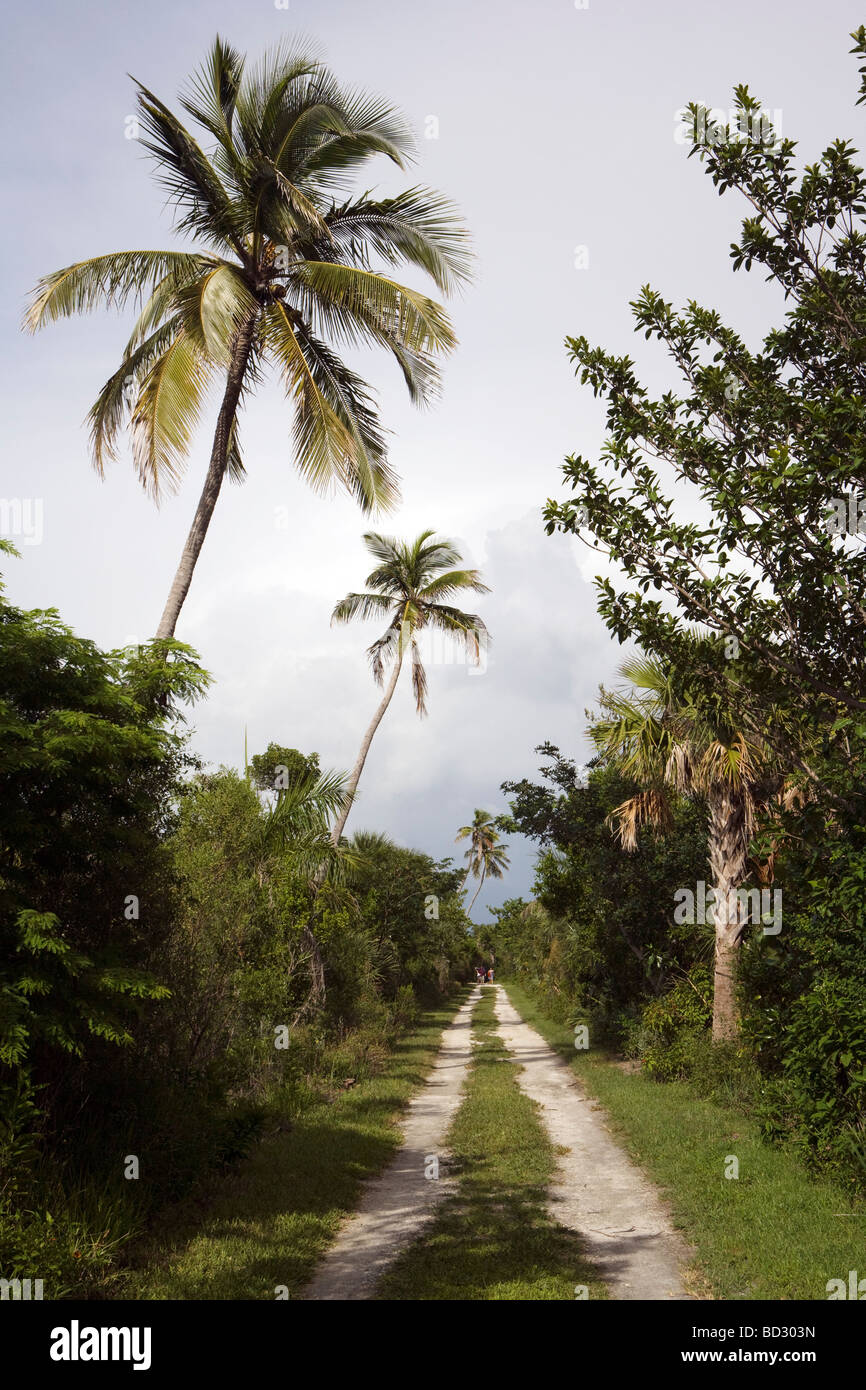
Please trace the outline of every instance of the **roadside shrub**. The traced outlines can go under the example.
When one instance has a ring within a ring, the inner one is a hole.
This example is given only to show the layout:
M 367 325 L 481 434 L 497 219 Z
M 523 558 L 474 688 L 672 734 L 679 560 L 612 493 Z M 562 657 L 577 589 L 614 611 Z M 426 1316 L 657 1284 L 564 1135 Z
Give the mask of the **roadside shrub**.
M 685 1080 L 691 1075 L 695 1048 L 705 1038 L 712 1016 L 712 982 L 709 969 L 703 965 L 696 965 L 663 996 L 650 1002 L 643 1010 L 641 1024 L 643 1034 L 641 1059 L 646 1074 L 662 1081 Z

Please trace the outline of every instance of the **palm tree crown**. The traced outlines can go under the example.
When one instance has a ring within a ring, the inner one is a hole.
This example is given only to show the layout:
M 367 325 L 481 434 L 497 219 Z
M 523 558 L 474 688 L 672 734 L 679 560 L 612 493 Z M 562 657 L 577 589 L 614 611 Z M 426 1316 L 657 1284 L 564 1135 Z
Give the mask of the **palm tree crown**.
M 672 670 L 653 658 L 637 657 L 620 665 L 619 674 L 632 684 L 630 693 L 604 692 L 601 703 L 605 716 L 592 723 L 588 732 L 597 749 L 644 788 L 613 811 L 612 816 L 624 849 L 635 850 L 640 824 L 670 828 L 672 821 L 665 789 L 669 787 L 682 794 L 707 798 L 729 793 L 740 799 L 746 845 L 754 825 L 756 808 L 779 783 L 771 767 L 768 748 L 738 728 L 729 709 L 708 700 L 702 690 L 675 689 Z
M 444 295 L 468 280 L 470 262 L 467 235 L 448 200 L 419 186 L 380 201 L 366 193 L 351 197 L 353 174 L 378 153 L 405 168 L 413 143 L 402 118 L 382 100 L 342 88 L 319 60 L 289 45 L 269 54 L 256 69 L 219 37 L 181 99 L 182 108 L 199 127 L 198 138 L 149 89 L 137 84 L 143 139 L 176 212 L 176 231 L 199 242 L 197 251 L 128 251 L 96 256 L 46 276 L 35 289 L 24 325 L 33 332 L 47 322 L 99 307 L 139 300 L 140 312 L 119 366 L 101 391 L 89 415 L 94 463 L 99 473 L 116 453 L 119 431 L 130 420 L 134 463 L 142 484 L 155 498 L 178 485 L 209 383 L 220 378 L 225 386 L 206 485 L 158 636 L 171 636 L 224 476 L 243 478 L 236 412 L 246 392 L 260 383 L 264 363 L 275 365 L 294 408 L 294 451 L 297 468 L 316 489 L 345 486 L 365 510 L 392 505 L 398 494 L 370 389 L 338 355 L 342 349 L 375 344 L 394 354 L 414 402 L 427 403 L 438 387 L 437 354 L 451 350 L 457 341 L 442 306 L 374 266 L 413 265 L 426 273 Z
M 467 839 L 471 840 L 470 847 L 463 856 L 468 862 L 466 877 L 473 872 L 477 873 L 485 850 L 493 846 L 499 838 L 494 819 L 490 813 L 482 809 L 476 809 L 471 824 L 461 827 L 456 835 L 456 842 Z
M 472 909 L 486 878 L 502 878 L 510 863 L 506 852 L 507 846 L 499 843 L 500 836 L 494 818 L 484 809 L 475 809 L 472 824 L 459 828 L 456 840 L 470 839 L 470 846 L 464 856 L 468 864 L 463 882 L 464 886 L 470 874 L 478 879 L 479 883 L 468 910 Z
M 419 715 L 426 715 L 427 680 L 416 635 L 423 629 L 434 629 L 462 642 L 470 656 L 477 662 L 482 644 L 490 640 L 484 621 L 476 614 L 466 613 L 446 601 L 467 589 L 482 594 L 491 592 L 475 569 L 452 568 L 461 564 L 461 556 L 450 541 L 434 539 L 435 532 L 427 529 L 411 544 L 372 532 L 364 535 L 365 545 L 379 563 L 366 580 L 367 592 L 347 594 L 333 609 L 332 623 L 346 623 L 356 618 L 391 617 L 386 630 L 368 649 L 374 677 L 381 686 L 386 665 L 403 658 L 408 646 L 411 655 L 413 690 Z
M 489 592 L 477 570 L 459 568 L 461 557 L 451 541 L 436 539 L 433 530 L 426 530 L 411 544 L 372 532 L 364 535 L 365 544 L 378 563 L 366 580 L 367 591 L 347 594 L 334 608 L 331 623 L 345 623 L 357 618 L 390 617 L 386 631 L 367 649 L 377 684 L 383 684 L 385 666 L 392 664 L 391 676 L 383 697 L 364 736 L 356 763 L 350 776 L 344 805 L 331 833 L 335 844 L 339 842 L 373 738 L 395 691 L 405 653 L 411 653 L 413 691 L 419 716 L 426 713 L 427 680 L 417 639 L 420 629 L 434 629 L 462 642 L 477 663 L 482 643 L 489 641 L 486 627 L 479 615 L 466 613 L 447 601 L 462 591 Z

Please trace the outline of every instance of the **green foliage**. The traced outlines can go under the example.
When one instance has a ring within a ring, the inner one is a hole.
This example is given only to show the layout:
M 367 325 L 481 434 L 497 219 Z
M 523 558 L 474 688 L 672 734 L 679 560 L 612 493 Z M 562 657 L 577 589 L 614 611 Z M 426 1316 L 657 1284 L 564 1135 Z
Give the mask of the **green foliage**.
M 606 820 L 635 786 L 609 767 L 592 766 L 584 777 L 553 745 L 543 744 L 537 750 L 546 760 L 541 769 L 543 782 L 503 783 L 510 800 L 511 816 L 504 818 L 504 829 L 524 833 L 542 846 L 536 869 L 535 904 L 509 903 L 495 912 L 496 926 L 485 930 L 484 939 L 492 944 L 501 967 L 526 982 L 541 982 L 547 1007 L 561 1020 L 576 1003 L 596 1030 L 616 1042 L 627 1019 L 636 1017 L 644 1001 L 662 994 L 675 976 L 712 947 L 702 928 L 676 929 L 671 922 L 676 888 L 706 877 L 706 827 L 702 808 L 679 797 L 673 801 L 675 835 L 644 835 L 635 854 L 623 854 Z
M 810 1165 L 828 1167 L 860 1187 L 866 1186 L 863 1144 L 866 1137 L 866 916 L 866 806 L 854 766 L 848 811 L 832 815 L 816 804 L 786 819 L 787 848 L 778 870 L 785 905 L 782 932 L 746 952 L 746 1032 L 770 1084 L 760 1110 L 767 1134 L 791 1142 Z
M 661 1080 L 685 1079 L 691 1072 L 692 1051 L 696 1043 L 705 1040 L 707 1028 L 712 1015 L 712 976 L 705 966 L 697 966 L 683 979 L 679 981 L 662 997 L 649 1003 L 643 1010 L 640 1054 L 647 1074 Z
M 356 860 L 348 883 L 371 946 L 374 978 L 385 997 L 396 999 L 410 985 L 423 998 L 446 992 L 452 982 L 467 979 L 474 948 L 459 895 L 463 874 L 447 860 L 436 861 L 424 854 L 398 846 L 384 836 L 360 831 L 350 841 Z
M 734 271 L 758 269 L 784 293 L 784 315 L 757 348 L 751 347 L 716 312 L 692 301 L 678 310 L 647 285 L 632 305 L 636 331 L 663 348 L 672 368 L 672 388 L 654 396 L 639 379 L 633 361 L 573 336 L 567 344 L 580 381 L 605 401 L 607 434 L 598 461 L 572 455 L 563 470 L 572 496 L 546 504 L 546 530 L 589 535 L 621 575 L 597 578 L 599 611 L 618 642 L 633 642 L 712 712 L 729 712 L 769 769 L 795 775 L 802 794 L 795 809 L 764 814 L 766 799 L 756 787 L 757 836 L 752 848 L 785 896 L 782 934 L 747 936 L 739 955 L 743 1048 L 707 1051 L 699 1005 L 685 981 L 702 961 L 685 957 L 676 935 L 662 924 L 651 949 L 668 958 L 673 947 L 679 974 L 625 1031 L 652 1075 L 685 1076 L 708 1091 L 728 1088 L 759 1107 L 767 1134 L 791 1142 L 812 1165 L 830 1166 L 862 1188 L 866 1174 L 863 1121 L 866 1033 L 863 965 L 866 808 L 862 800 L 866 654 L 860 635 L 866 603 L 861 497 L 864 468 L 864 338 L 866 334 L 866 179 L 850 141 L 836 140 L 812 163 L 801 166 L 793 140 L 780 139 L 759 120 L 760 102 L 739 85 L 733 129 L 714 124 L 706 107 L 689 106 L 693 148 L 721 196 L 735 190 L 745 200 L 746 214 L 731 256 Z M 585 856 L 556 918 L 587 917 L 586 899 L 605 898 L 610 878 Z M 567 881 L 562 865 L 569 796 L 553 812 L 551 882 Z M 545 830 L 546 798 L 535 790 L 524 795 L 524 823 Z M 623 982 L 626 999 L 640 999 L 637 981 L 605 958 L 601 979 Z M 853 34 L 858 59 L 866 57 L 866 27 Z M 679 880 L 685 885 L 707 875 L 691 871 Z
M 320 774 L 318 754 L 304 755 L 296 749 L 282 746 L 271 742 L 264 753 L 253 755 L 250 760 L 250 772 L 253 783 L 259 790 L 274 792 L 293 786 L 311 777 L 317 778 Z
M 0 723 L 3 733 L 0 767 L 4 787 L 0 805 L 0 1064 L 16 1069 L 34 1062 L 38 1077 L 49 1079 L 55 1050 L 80 1056 L 89 1038 L 127 1045 L 142 1001 L 163 998 L 166 992 L 143 965 L 166 909 L 163 835 L 172 815 L 169 796 L 185 763 L 176 702 L 201 692 L 208 683 L 188 649 L 174 643 L 107 655 L 63 626 L 55 611 L 23 613 L 0 599 Z
M 4 784 L 0 805 L 0 1265 L 5 1278 L 39 1272 L 49 1296 L 84 1295 L 114 1279 L 120 1250 L 164 1204 L 204 1187 L 213 1172 L 236 1162 L 257 1143 L 274 1108 L 296 1113 L 340 1081 L 375 1074 L 400 1034 L 414 1022 L 420 994 L 441 995 L 465 969 L 469 943 L 455 869 L 373 837 L 355 847 L 332 845 L 330 825 L 346 799 L 343 778 L 320 771 L 318 758 L 273 743 L 253 761 L 253 780 L 227 769 L 203 773 L 187 753 L 180 706 L 204 691 L 208 680 L 187 648 L 169 641 L 109 654 L 71 633 L 54 612 L 22 613 L 0 600 L 0 763 Z M 311 1006 L 313 922 L 320 935 L 328 991 L 326 1009 Z M 141 1179 L 125 1181 L 126 1155 L 138 1156 Z M 278 764 L 287 767 L 285 786 L 272 778 Z
M 689 660 L 691 627 L 696 624 L 723 640 L 741 721 L 771 738 L 782 766 L 809 766 L 804 740 L 823 734 L 845 755 L 839 715 L 860 717 L 866 706 L 866 654 L 851 634 L 860 630 L 866 597 L 862 533 L 847 524 L 847 501 L 857 501 L 864 473 L 864 364 L 861 346 L 866 327 L 866 180 L 851 143 L 839 139 L 799 172 L 794 142 L 753 128 L 761 104 L 742 86 L 734 94 L 739 127 L 731 132 L 713 125 L 706 108 L 691 106 L 692 153 L 702 161 L 720 195 L 735 189 L 748 205 L 739 240 L 731 249 L 734 270 L 760 268 L 785 294 L 786 315 L 755 352 L 713 311 L 691 302 L 679 312 L 648 286 L 632 305 L 636 330 L 663 346 L 681 384 L 654 400 L 627 358 L 610 355 L 581 337 L 568 340 L 580 380 L 607 401 L 607 437 L 598 465 L 575 455 L 564 472 L 578 498 L 547 503 L 547 530 L 589 531 L 625 574 L 626 582 L 598 578 L 599 610 L 617 640 L 632 640 L 709 686 L 726 678 L 715 659 Z M 676 500 L 666 495 L 654 461 L 661 460 L 677 484 Z M 834 524 L 842 507 L 845 525 Z

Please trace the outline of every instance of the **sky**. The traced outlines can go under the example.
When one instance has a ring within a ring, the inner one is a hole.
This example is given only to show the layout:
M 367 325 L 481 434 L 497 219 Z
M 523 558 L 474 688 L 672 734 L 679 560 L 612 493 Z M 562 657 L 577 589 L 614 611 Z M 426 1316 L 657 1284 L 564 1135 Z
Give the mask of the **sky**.
M 863 117 L 849 35 L 863 17 L 849 0 L 731 0 L 712 6 L 681 0 L 437 0 L 149 0 L 143 3 L 43 0 L 7 6 L 1 47 L 6 213 L 0 224 L 0 305 L 4 447 L 0 502 L 21 501 L 28 525 L 12 536 L 22 555 L 4 565 L 8 597 L 23 608 L 57 608 L 72 629 L 107 648 L 147 639 L 155 630 L 203 481 L 217 404 L 204 417 L 181 490 L 156 508 L 136 481 L 126 447 L 103 481 L 92 470 L 83 418 L 117 363 L 133 317 L 100 313 L 23 336 L 19 324 L 29 290 L 46 272 L 107 250 L 180 246 L 145 152 L 129 132 L 135 107 L 130 73 L 170 105 L 217 32 L 252 58 L 284 39 L 304 36 L 345 83 L 377 91 L 402 108 L 418 134 L 417 164 L 406 173 L 377 162 L 358 186 L 387 194 L 421 181 L 454 198 L 470 228 L 477 257 L 476 282 L 450 306 L 460 345 L 445 367 L 442 399 L 425 412 L 411 407 L 393 361 L 370 353 L 356 363 L 376 390 L 402 492 L 400 509 L 371 523 L 347 497 L 313 495 L 293 469 L 290 407 L 275 379 L 245 406 L 241 423 L 248 480 L 224 488 L 178 629 L 215 679 L 209 696 L 191 715 L 194 748 L 212 765 L 242 766 L 245 730 L 252 753 L 273 742 L 318 752 L 323 767 L 348 770 L 379 697 L 364 656 L 376 626 L 329 627 L 334 601 L 362 584 L 371 566 L 361 535 L 370 527 L 408 539 L 429 526 L 455 541 L 493 590 L 476 604 L 493 638 L 483 671 L 437 658 L 429 668 L 429 717 L 418 720 L 407 681 L 399 689 L 373 744 L 348 829 L 374 828 L 437 858 L 464 853 L 453 841 L 476 807 L 505 811 L 501 782 L 536 775 L 536 745 L 549 740 L 581 764 L 588 756 L 585 712 L 624 656 L 597 615 L 593 579 L 605 563 L 573 539 L 543 534 L 544 501 L 566 495 L 560 468 L 569 453 L 596 454 L 603 439 L 604 406 L 576 382 L 564 341 L 572 335 L 634 358 L 647 387 L 660 392 L 676 382 L 658 347 L 634 335 L 629 304 L 647 283 L 678 305 L 692 299 L 717 310 L 753 347 L 779 315 L 779 299 L 757 274 L 732 273 L 728 250 L 746 210 L 733 194 L 721 199 L 682 141 L 677 110 L 693 99 L 728 113 L 734 85 L 745 81 L 809 162 L 837 136 L 861 143 Z M 531 890 L 535 847 L 516 836 L 507 877 L 484 886 L 473 915 Z

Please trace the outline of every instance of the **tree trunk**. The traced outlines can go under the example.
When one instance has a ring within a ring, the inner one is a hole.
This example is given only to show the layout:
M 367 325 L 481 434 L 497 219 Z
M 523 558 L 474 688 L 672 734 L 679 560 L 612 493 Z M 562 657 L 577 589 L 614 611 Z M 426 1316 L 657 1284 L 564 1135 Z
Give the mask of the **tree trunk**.
M 736 991 L 738 955 L 744 923 L 745 914 L 737 891 L 746 878 L 748 866 L 749 829 L 746 800 L 743 794 L 727 786 L 712 789 L 708 798 L 710 866 L 713 877 L 715 949 L 712 1037 L 715 1043 L 735 1040 L 739 1031 L 739 1016 Z
M 217 421 L 210 460 L 204 486 L 156 634 L 157 639 L 173 638 L 179 616 L 190 586 L 195 568 L 216 504 L 226 471 L 230 435 L 242 388 L 256 327 L 257 313 L 252 313 L 239 330 L 234 341 L 223 400 Z
M 480 877 L 478 886 L 467 911 L 467 917 L 471 912 L 472 908 L 480 892 L 485 880 L 485 869 L 482 865 L 482 871 Z
M 326 990 L 325 986 L 324 967 L 318 940 L 309 922 L 304 928 L 302 934 L 302 940 L 309 953 L 310 959 L 309 963 L 311 984 L 309 999 L 316 1007 L 324 1002 Z
M 383 698 L 375 713 L 362 742 L 359 755 L 350 777 L 344 802 L 339 816 L 332 831 L 331 839 L 334 846 L 338 844 L 351 809 L 358 784 L 372 740 L 394 693 L 401 669 L 403 656 L 403 643 L 401 634 L 401 641 L 393 671 Z

